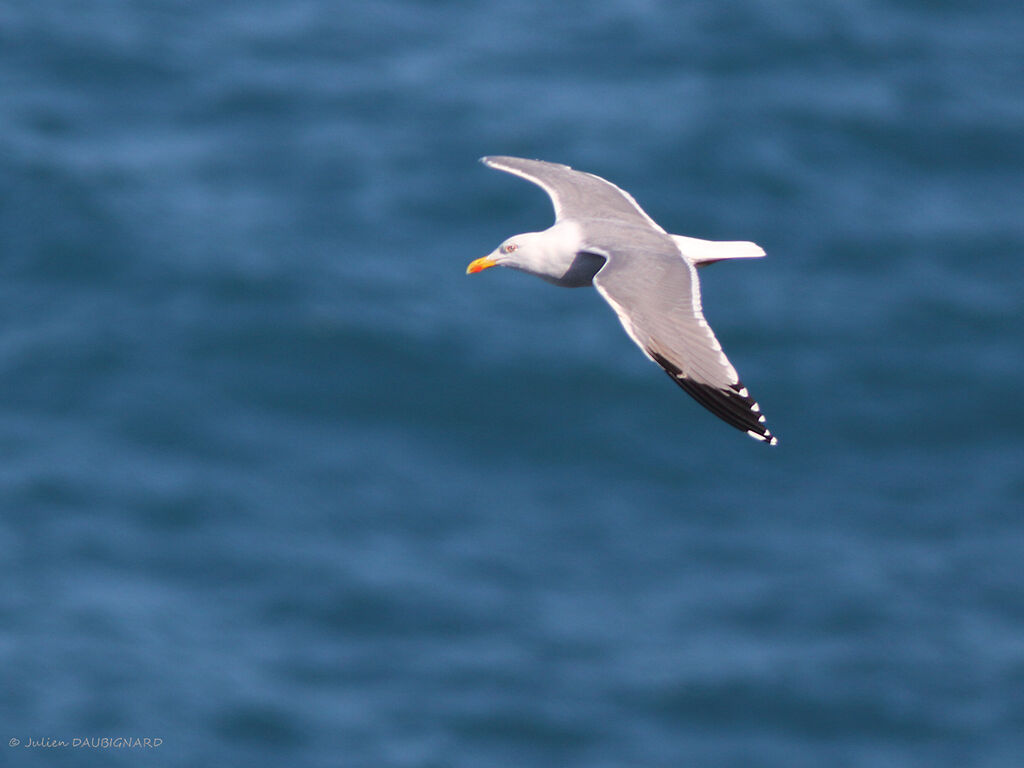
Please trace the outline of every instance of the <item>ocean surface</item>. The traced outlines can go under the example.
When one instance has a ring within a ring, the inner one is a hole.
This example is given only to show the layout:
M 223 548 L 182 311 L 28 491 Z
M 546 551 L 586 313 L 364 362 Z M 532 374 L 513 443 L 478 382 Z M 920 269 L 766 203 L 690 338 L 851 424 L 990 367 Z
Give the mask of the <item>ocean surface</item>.
M 513 768 L 1023 766 L 1024 756 L 1024 11 L 1018 0 L 959 3 L 932 0 L 496 2 L 268 2 L 4 0 L 0 7 L 0 758 L 2 766 L 261 766 Z M 781 443 L 769 449 L 708 414 L 638 352 L 600 296 L 498 269 L 467 278 L 464 267 L 514 233 L 548 227 L 553 212 L 540 189 L 476 163 L 481 154 L 510 154 L 568 163 L 621 184 L 670 232 L 761 243 L 768 258 L 719 264 L 701 272 L 706 315 Z

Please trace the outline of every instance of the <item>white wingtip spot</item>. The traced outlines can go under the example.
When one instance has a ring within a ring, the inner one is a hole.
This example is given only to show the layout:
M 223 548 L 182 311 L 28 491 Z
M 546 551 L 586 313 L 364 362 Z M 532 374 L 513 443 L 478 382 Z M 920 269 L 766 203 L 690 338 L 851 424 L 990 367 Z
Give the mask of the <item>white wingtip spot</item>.
M 761 442 L 765 442 L 768 444 L 773 446 L 778 444 L 777 438 L 769 432 L 762 435 L 752 430 L 747 430 L 747 434 Z

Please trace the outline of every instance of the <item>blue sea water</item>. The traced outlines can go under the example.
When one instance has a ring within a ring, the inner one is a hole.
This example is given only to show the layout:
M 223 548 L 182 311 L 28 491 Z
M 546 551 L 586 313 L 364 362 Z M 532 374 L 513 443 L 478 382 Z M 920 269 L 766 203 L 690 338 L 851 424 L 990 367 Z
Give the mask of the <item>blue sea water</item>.
M 1024 373 L 1024 14 L 1019 3 L 904 0 L 547 3 L 385 0 L 371 3 L 6 0 L 0 7 L 0 534 L 0 763 L 13 766 L 833 766 L 1019 766 L 1024 760 L 1024 431 L 1020 389 Z M 781 443 L 767 449 L 704 412 L 637 351 L 599 297 L 497 269 L 467 278 L 463 268 L 513 233 L 548 226 L 551 206 L 539 189 L 476 164 L 480 154 L 513 154 L 568 163 L 621 184 L 668 230 L 703 238 L 756 240 L 769 257 L 702 271 L 705 312 Z M 156 748 L 100 739 L 161 739 Z

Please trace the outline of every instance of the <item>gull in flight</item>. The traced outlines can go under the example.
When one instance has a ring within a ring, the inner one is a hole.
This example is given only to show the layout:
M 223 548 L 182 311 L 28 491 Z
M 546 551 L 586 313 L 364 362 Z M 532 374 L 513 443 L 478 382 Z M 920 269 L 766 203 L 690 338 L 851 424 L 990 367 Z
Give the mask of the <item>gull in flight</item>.
M 645 213 L 631 195 L 603 178 L 556 163 L 503 156 L 490 156 L 480 159 L 487 166 L 515 175 L 540 186 L 552 199 L 556 216 L 555 224 L 543 232 L 526 233 L 507 238 L 494 252 L 467 265 L 469 275 L 497 265 L 530 273 L 562 287 L 594 286 L 616 313 L 626 331 L 636 344 L 696 401 L 723 420 L 765 444 L 776 445 L 777 439 L 767 428 L 759 406 L 746 389 L 703 316 L 696 268 L 724 259 L 763 257 L 764 249 L 751 242 L 716 242 L 669 234 Z

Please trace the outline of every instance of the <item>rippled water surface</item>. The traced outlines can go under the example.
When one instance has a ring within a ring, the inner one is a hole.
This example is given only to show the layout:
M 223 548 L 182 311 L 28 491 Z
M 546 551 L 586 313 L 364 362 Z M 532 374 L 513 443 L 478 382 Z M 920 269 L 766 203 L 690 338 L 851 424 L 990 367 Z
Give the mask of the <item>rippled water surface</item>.
M 1024 749 L 1024 455 L 1021 402 L 1024 272 L 1024 12 L 1013 2 L 437 2 L 12 2 L 0 6 L 0 574 L 0 720 L 4 766 L 434 766 L 1019 766 Z M 716 265 L 702 272 L 705 313 L 781 441 L 769 450 L 707 414 L 638 353 L 600 297 L 496 269 L 469 279 L 463 268 L 511 234 L 548 226 L 551 206 L 538 189 L 475 163 L 481 154 L 513 154 L 565 162 L 620 183 L 668 230 L 705 238 L 756 240 L 769 258 Z M 72 746 L 105 737 L 163 739 L 157 748 Z

